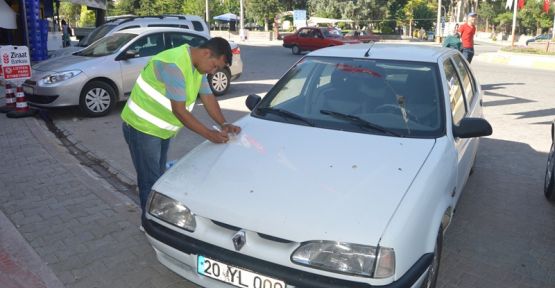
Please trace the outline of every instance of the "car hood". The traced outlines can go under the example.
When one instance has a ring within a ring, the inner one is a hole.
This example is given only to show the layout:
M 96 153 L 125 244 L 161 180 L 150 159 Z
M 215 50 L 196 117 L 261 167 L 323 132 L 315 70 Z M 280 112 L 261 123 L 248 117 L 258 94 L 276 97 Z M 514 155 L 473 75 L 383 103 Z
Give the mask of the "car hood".
M 83 70 L 87 67 L 92 67 L 90 66 L 94 64 L 98 65 L 99 61 L 106 58 L 108 56 L 98 57 L 89 57 L 70 55 L 66 55 L 68 56 L 64 56 L 47 60 L 36 64 L 32 66 L 33 70 L 45 72 L 47 71 L 52 72 L 60 72 L 74 69 Z
M 248 116 L 238 123 L 244 130 L 227 144 L 215 144 L 204 142 L 189 153 L 164 174 L 156 184 L 153 189 L 182 202 L 198 215 L 230 225 L 292 241 L 328 240 L 358 243 L 377 244 L 387 224 L 435 143 L 435 139 L 410 139 L 339 131 L 287 124 L 259 119 Z
M 58 57 L 70 55 L 75 52 L 85 48 L 86 47 L 73 46 L 69 46 L 71 47 L 67 47 L 60 49 L 55 50 L 50 56 L 50 59 Z

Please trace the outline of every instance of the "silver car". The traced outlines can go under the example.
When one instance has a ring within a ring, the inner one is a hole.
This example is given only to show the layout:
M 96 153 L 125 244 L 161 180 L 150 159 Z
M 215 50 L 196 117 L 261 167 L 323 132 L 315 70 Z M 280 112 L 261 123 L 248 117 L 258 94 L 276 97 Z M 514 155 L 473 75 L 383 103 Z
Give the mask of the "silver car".
M 164 28 L 141 28 L 124 30 L 102 38 L 84 49 L 67 56 L 60 57 L 42 62 L 33 66 L 32 77 L 23 84 L 23 88 L 28 101 L 32 105 L 43 107 L 79 106 L 87 116 L 102 116 L 108 114 L 117 102 L 128 98 L 138 76 L 150 57 L 164 50 L 186 44 L 197 46 L 208 40 L 206 34 L 184 29 L 162 27 Z M 233 43 L 233 61 L 232 66 L 208 76 L 215 95 L 222 95 L 228 88 L 229 82 L 240 75 L 242 71 L 242 64 L 239 47 Z

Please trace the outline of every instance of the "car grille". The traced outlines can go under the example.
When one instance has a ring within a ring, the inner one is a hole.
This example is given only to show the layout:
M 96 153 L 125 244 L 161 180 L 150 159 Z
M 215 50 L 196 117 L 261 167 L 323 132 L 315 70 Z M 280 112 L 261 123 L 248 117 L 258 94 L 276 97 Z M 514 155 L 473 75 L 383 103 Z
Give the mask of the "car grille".
M 36 81 L 30 80 L 25 80 L 25 82 L 23 83 L 34 86 L 38 83 Z
M 49 104 L 55 101 L 59 96 L 51 96 L 37 95 L 33 95 L 25 93 L 25 97 L 28 102 L 39 104 Z
M 265 234 L 261 233 L 257 233 L 258 236 L 264 239 L 271 241 L 288 244 L 294 242 L 292 241 L 280 238 Z M 241 230 L 241 228 L 227 224 L 218 221 L 212 220 L 211 219 L 212 223 L 213 223 L 219 226 L 232 231 L 237 231 Z

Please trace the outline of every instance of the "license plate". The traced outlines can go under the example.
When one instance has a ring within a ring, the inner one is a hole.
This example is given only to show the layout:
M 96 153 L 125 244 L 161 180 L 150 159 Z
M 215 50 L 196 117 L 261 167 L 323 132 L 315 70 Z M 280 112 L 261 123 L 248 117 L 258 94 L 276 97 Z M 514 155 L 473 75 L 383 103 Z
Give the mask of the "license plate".
M 23 85 L 22 88 L 23 86 L 23 92 L 26 94 L 32 95 L 34 94 L 34 90 L 33 87 Z
M 285 288 L 286 286 L 285 282 L 236 267 L 211 259 L 199 255 L 197 259 L 197 273 L 204 276 L 222 281 L 223 282 L 239 287 L 246 288 Z

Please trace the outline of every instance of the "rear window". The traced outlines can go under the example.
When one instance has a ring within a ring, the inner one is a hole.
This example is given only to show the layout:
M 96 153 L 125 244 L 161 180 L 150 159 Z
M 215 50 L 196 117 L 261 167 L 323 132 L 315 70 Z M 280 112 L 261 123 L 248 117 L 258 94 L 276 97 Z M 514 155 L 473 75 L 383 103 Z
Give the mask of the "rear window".
M 197 21 L 192 21 L 192 22 L 194 29 L 194 30 L 199 31 L 203 31 L 205 30 L 204 27 L 201 22 Z
M 114 29 L 117 25 L 111 24 L 105 24 L 100 26 L 95 29 L 79 42 L 78 46 L 85 47 L 91 44 L 104 36 Z

